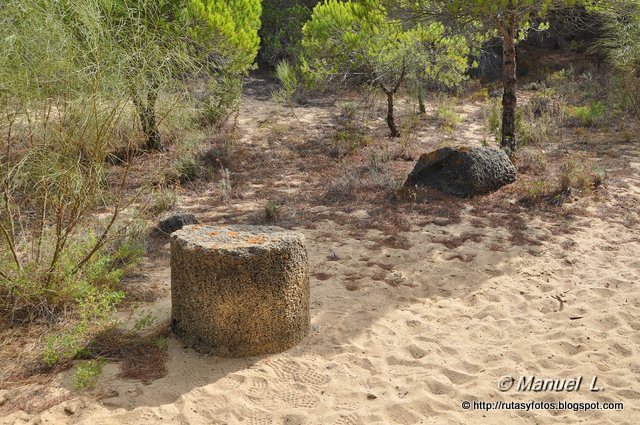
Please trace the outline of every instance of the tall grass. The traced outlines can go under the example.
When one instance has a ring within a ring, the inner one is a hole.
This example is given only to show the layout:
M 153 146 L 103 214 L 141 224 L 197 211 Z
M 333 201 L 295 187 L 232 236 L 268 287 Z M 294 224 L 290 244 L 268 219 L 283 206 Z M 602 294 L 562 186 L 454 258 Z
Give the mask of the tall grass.
M 142 255 L 145 226 L 140 218 L 144 205 L 140 195 L 149 188 L 143 184 L 131 191 L 131 161 L 127 159 L 118 167 L 110 166 L 108 160 L 116 148 L 134 149 L 141 135 L 126 129 L 137 119 L 133 102 L 136 81 L 128 71 L 134 62 L 140 71 L 155 62 L 158 52 L 135 43 L 124 49 L 121 41 L 123 28 L 108 27 L 104 13 L 107 2 L 95 0 L 66 1 L 29 0 L 2 4 L 0 8 L 0 164 L 0 314 L 11 323 L 43 320 L 71 325 L 66 333 L 52 337 L 45 352 L 49 364 L 75 355 L 91 332 L 110 320 L 111 313 L 125 295 L 119 284 L 123 273 Z
M 605 20 L 604 30 L 605 34 L 596 46 L 607 58 L 614 71 L 612 80 L 618 89 L 620 103 L 629 110 L 636 120 L 640 122 L 640 77 L 638 70 L 640 63 L 640 6 L 635 2 L 622 2 L 614 4 Z
M 299 83 L 296 69 L 286 60 L 281 60 L 276 67 L 276 76 L 281 84 L 281 87 L 273 93 L 273 100 L 289 105 L 298 88 Z

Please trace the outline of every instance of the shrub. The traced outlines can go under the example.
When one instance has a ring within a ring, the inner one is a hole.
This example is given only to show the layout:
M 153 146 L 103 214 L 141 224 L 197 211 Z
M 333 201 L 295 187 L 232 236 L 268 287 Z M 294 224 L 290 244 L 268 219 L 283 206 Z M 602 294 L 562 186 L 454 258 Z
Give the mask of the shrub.
M 205 95 L 200 101 L 200 112 L 199 123 L 201 127 L 205 128 L 213 126 L 218 129 L 222 128 L 232 115 L 237 109 L 242 92 L 243 81 L 241 76 L 233 74 L 223 74 L 211 78 Z
M 551 174 L 545 163 L 537 159 L 533 159 L 538 169 L 534 171 L 538 176 L 532 180 L 521 179 L 519 186 L 524 200 L 535 202 L 545 201 L 557 205 L 563 203 L 569 196 L 581 193 L 587 193 L 603 185 L 606 179 L 606 170 L 595 163 L 590 161 L 578 161 L 573 159 L 563 162 L 557 173 Z M 526 157 L 520 159 L 520 171 L 527 171 L 525 167 L 528 161 Z M 552 178 L 555 174 L 556 178 Z
M 265 214 L 265 221 L 269 223 L 274 223 L 278 220 L 279 214 L 279 209 L 278 205 L 274 202 L 272 201 L 268 201 L 265 206 L 264 210 Z
M 640 17 L 637 3 L 629 2 L 621 2 L 620 7 L 612 9 L 613 13 L 608 14 L 604 27 L 605 33 L 598 46 L 613 67 L 614 83 L 618 87 L 617 92 L 622 99 L 622 103 L 633 115 L 635 119 L 640 121 L 640 79 L 638 73 L 638 66 L 640 62 Z
M 489 101 L 487 108 L 488 111 L 486 116 L 487 126 L 490 132 L 493 136 L 495 140 L 499 140 L 501 136 L 502 128 L 502 107 L 499 99 L 493 99 Z
M 309 85 L 335 87 L 345 83 L 365 83 L 384 92 L 387 100 L 387 122 L 391 137 L 401 137 L 394 116 L 395 95 L 405 82 L 420 95 L 424 87 L 430 83 L 453 87 L 464 80 L 468 64 L 467 56 L 470 50 L 464 37 L 450 35 L 441 23 L 405 25 L 386 9 L 387 3 L 379 0 L 365 2 L 328 0 L 314 8 L 311 18 L 303 27 L 303 40 L 304 56 L 301 62 L 301 71 Z
M 455 105 L 451 101 L 443 100 L 438 104 L 436 111 L 436 118 L 437 118 L 439 127 L 443 129 L 448 132 L 451 132 L 457 128 L 457 126 L 463 122 L 463 118 L 455 109 Z
M 176 192 L 172 189 L 168 188 L 164 188 L 154 192 L 152 198 L 150 210 L 156 214 L 164 212 L 172 209 L 175 205 L 177 201 L 177 196 Z
M 606 178 L 606 170 L 593 163 L 588 164 L 580 163 L 574 160 L 570 160 L 561 165 L 559 180 L 559 190 L 562 192 L 568 192 L 572 190 L 579 190 L 586 191 L 594 189 L 602 185 Z
M 282 87 L 273 93 L 273 99 L 279 102 L 287 104 L 291 102 L 293 96 L 298 88 L 298 79 L 296 70 L 287 60 L 281 60 L 276 67 L 276 76 Z
M 524 196 L 524 198 L 533 202 L 538 202 L 550 196 L 550 194 L 554 192 L 553 185 L 545 178 L 539 178 L 532 181 L 522 181 L 520 184 L 520 189 Z
M 271 0 L 263 3 L 263 12 L 261 18 L 262 24 L 260 30 L 261 45 L 258 57 L 259 63 L 273 69 L 282 61 L 287 61 L 295 64 L 300 53 L 300 45 L 302 38 L 302 29 L 304 24 L 310 18 L 312 9 L 320 0 Z
M 28 318 L 37 315 L 52 318 L 71 307 L 80 305 L 88 294 L 95 297 L 108 291 L 105 282 L 111 275 L 109 246 L 125 237 L 137 217 L 130 205 L 138 195 L 125 193 L 129 166 L 125 167 L 118 181 L 110 182 L 106 162 L 110 122 L 106 119 L 96 124 L 87 120 L 83 126 L 64 126 L 52 119 L 43 123 L 33 119 L 25 128 L 30 137 L 23 139 L 20 132 L 6 133 L 5 146 L 7 154 L 0 161 L 0 178 L 2 182 L 0 208 L 3 212 L 0 222 L 0 285 L 3 303 L 0 307 L 20 316 L 23 312 Z M 113 205 L 106 219 L 96 220 L 92 212 L 105 204 Z M 85 106 L 91 114 L 91 107 L 83 102 L 78 103 Z M 22 121 L 24 114 L 16 114 Z M 99 118 L 103 111 L 96 111 Z
M 143 212 L 137 206 L 141 193 L 149 187 L 144 181 L 131 188 L 132 163 L 128 155 L 116 167 L 106 161 L 112 156 L 114 140 L 131 153 L 140 137 L 125 129 L 136 120 L 135 106 L 131 105 L 130 75 L 123 71 L 125 55 L 100 8 L 107 3 L 82 0 L 47 2 L 47 7 L 36 1 L 11 2 L 0 8 L 0 132 L 0 313 L 11 323 L 45 320 L 64 328 L 63 332 L 51 335 L 46 344 L 44 359 L 50 365 L 76 355 L 91 332 L 110 322 L 115 308 L 125 295 L 120 286 L 121 277 L 142 253 L 140 216 Z M 141 64 L 157 53 L 151 49 L 136 49 L 133 43 L 127 54 L 133 54 Z
M 587 106 L 573 107 L 568 108 L 568 115 L 579 125 L 587 127 L 591 127 L 599 125 L 602 123 L 605 116 L 606 109 L 603 103 L 599 102 L 594 102 Z
M 215 125 L 220 129 L 237 108 L 241 93 L 244 74 L 253 68 L 260 41 L 258 34 L 262 4 L 261 0 L 190 0 L 181 15 L 186 17 L 188 30 L 184 32 L 189 35 L 188 44 L 192 45 L 191 52 L 197 52 L 198 58 L 205 67 L 199 75 L 208 80 L 209 85 L 207 94 L 202 100 L 202 110 L 201 123 L 205 125 Z M 181 5 L 182 1 L 173 3 Z
M 343 102 L 340 106 L 340 113 L 342 122 L 347 122 L 355 120 L 358 110 L 359 104 L 356 102 Z
M 545 174 L 547 169 L 547 158 L 543 151 L 525 148 L 519 151 L 516 158 L 516 163 L 518 167 L 518 171 L 526 173 L 531 173 L 539 175 Z
M 546 82 L 547 80 L 547 85 L 552 86 L 558 86 L 564 84 L 571 75 L 571 70 L 567 70 L 563 68 L 557 71 L 551 73 L 547 75 Z
M 420 121 L 420 115 L 415 115 L 407 119 L 403 124 L 401 134 L 398 144 L 394 147 L 394 151 L 392 155 L 393 159 L 397 159 L 400 158 L 406 160 L 413 160 L 413 154 L 412 149 L 413 145 L 418 139 L 417 129 Z M 384 147 L 388 147 L 388 145 Z
M 482 88 L 475 91 L 468 95 L 468 100 L 472 102 L 487 102 L 489 99 L 489 89 L 487 88 Z
M 97 383 L 103 367 L 106 361 L 100 358 L 99 360 L 91 360 L 84 362 L 78 366 L 73 377 L 73 383 L 76 390 L 90 389 L 95 387 Z
M 369 145 L 371 141 L 370 137 L 363 128 L 353 123 L 349 123 L 339 127 L 331 137 L 331 141 L 330 154 L 335 157 L 340 158 L 353 154 L 361 148 Z
M 202 171 L 202 168 L 195 157 L 191 156 L 184 156 L 175 160 L 173 165 L 176 170 L 179 180 L 183 183 L 192 181 L 199 177 Z

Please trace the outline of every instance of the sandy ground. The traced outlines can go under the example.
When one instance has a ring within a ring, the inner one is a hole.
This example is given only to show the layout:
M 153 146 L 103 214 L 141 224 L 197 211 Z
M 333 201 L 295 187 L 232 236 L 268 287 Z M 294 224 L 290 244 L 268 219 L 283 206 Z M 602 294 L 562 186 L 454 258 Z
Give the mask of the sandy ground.
M 401 233 L 409 242 L 405 250 L 380 246 L 380 230 L 354 231 L 330 220 L 317 221 L 312 228 L 298 228 L 307 238 L 311 277 L 311 332 L 296 348 L 281 354 L 245 359 L 226 359 L 203 356 L 170 338 L 168 375 L 147 385 L 118 378 L 118 365 L 107 365 L 95 391 L 82 397 L 72 390 L 70 372 L 62 374 L 55 383 L 72 398 L 32 417 L 21 411 L 4 418 L 0 423 L 169 424 L 561 424 L 585 423 L 636 424 L 640 419 L 640 230 L 605 216 L 574 220 L 570 236 L 554 234 L 552 223 L 539 217 L 528 223 L 526 235 L 545 241 L 542 245 L 511 245 L 507 230 L 475 215 L 471 203 L 462 212 L 460 222 L 444 226 L 432 222 Z M 640 196 L 640 149 L 637 144 L 625 150 L 625 180 L 611 179 L 609 202 L 624 201 L 630 215 L 637 219 Z M 624 402 L 624 410 L 499 410 L 463 409 L 462 401 L 507 402 Z M 584 378 L 578 392 L 500 392 L 497 384 L 502 377 L 535 376 L 543 378 Z M 149 307 L 165 324 L 170 314 L 168 254 L 149 260 L 144 267 L 144 281 L 154 283 L 164 295 Z M 243 106 L 239 128 L 254 126 L 265 114 L 251 98 Z M 197 209 L 200 197 L 182 200 L 184 208 L 199 211 L 203 221 L 213 222 L 226 213 L 224 209 Z M 321 119 L 325 109 L 308 108 L 298 116 L 303 123 Z M 478 235 L 451 249 L 439 242 L 467 233 Z M 477 124 L 463 127 L 463 139 L 482 131 Z M 256 143 L 255 133 L 244 131 L 245 143 Z M 594 375 L 601 392 L 588 390 Z M 350 214 L 366 218 L 369 212 L 361 209 Z

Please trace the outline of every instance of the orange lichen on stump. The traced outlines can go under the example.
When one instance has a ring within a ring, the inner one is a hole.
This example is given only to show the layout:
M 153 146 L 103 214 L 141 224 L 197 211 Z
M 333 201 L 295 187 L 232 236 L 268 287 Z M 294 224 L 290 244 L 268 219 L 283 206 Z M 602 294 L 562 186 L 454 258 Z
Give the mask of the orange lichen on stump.
M 249 237 L 245 238 L 246 241 L 253 244 L 262 244 L 266 242 L 266 240 L 264 237 L 260 236 L 255 236 L 257 237 Z
M 188 225 L 172 234 L 171 263 L 171 327 L 177 336 L 200 352 L 226 357 L 247 357 L 281 352 L 294 346 L 307 335 L 309 328 L 309 287 L 308 260 L 303 235 L 277 227 L 236 225 L 225 231 L 216 226 L 206 226 L 198 230 Z

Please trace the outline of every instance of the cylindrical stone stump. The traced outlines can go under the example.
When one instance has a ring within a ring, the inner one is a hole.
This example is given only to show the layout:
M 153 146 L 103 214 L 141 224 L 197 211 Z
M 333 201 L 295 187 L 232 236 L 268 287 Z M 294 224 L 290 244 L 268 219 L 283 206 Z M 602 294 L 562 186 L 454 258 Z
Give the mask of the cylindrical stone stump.
M 192 225 L 172 233 L 171 263 L 172 329 L 178 336 L 198 351 L 224 357 L 244 357 L 281 352 L 295 345 L 305 337 L 309 328 L 309 282 L 307 253 L 302 235 L 276 227 L 235 225 L 231 226 L 214 226 Z

